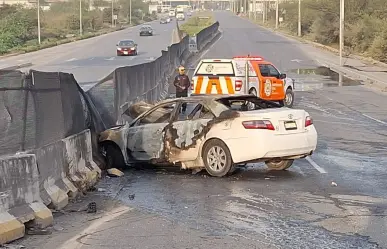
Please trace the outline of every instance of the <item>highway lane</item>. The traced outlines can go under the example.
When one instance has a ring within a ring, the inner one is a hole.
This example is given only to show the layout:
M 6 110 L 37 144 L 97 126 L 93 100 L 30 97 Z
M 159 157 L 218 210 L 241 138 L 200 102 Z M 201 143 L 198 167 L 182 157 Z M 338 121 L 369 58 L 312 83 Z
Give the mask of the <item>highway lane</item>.
M 269 172 L 263 164 L 249 164 L 231 177 L 219 179 L 206 177 L 206 174 L 191 175 L 184 171 L 169 169 L 162 170 L 145 167 L 129 170 L 126 177 L 120 180 L 104 179 L 101 185 L 107 192 L 109 196 L 117 198 L 127 204 L 187 224 L 191 227 L 206 232 L 208 236 L 248 238 L 255 247 L 240 246 L 243 248 L 312 248 L 320 249 L 333 248 L 337 249 L 358 248 L 387 248 L 387 239 L 385 235 L 387 228 L 386 210 L 387 204 L 387 176 L 384 169 L 387 164 L 387 129 L 386 125 L 387 109 L 387 96 L 365 89 L 357 83 L 346 79 L 343 87 L 339 87 L 334 75 L 319 75 L 317 60 L 303 50 L 303 44 L 294 42 L 258 27 L 248 21 L 225 12 L 215 12 L 223 33 L 219 41 L 205 52 L 204 58 L 227 58 L 243 54 L 259 55 L 274 63 L 284 72 L 296 80 L 296 108 L 304 108 L 313 116 L 319 135 L 318 150 L 308 159 L 297 160 L 289 170 L 284 172 Z M 316 74 L 304 74 L 300 69 L 314 69 Z M 128 192 L 137 196 L 133 201 L 128 198 Z
M 89 83 L 93 83 L 103 78 L 108 75 L 116 68 L 122 66 L 133 65 L 148 62 L 162 55 L 161 50 L 165 49 L 171 44 L 172 32 L 176 26 L 174 21 L 168 24 L 160 24 L 158 20 L 149 23 L 154 29 L 155 35 L 148 37 L 139 37 L 139 30 L 140 26 L 131 27 L 123 30 L 84 40 L 66 44 L 26 54 L 0 59 L 0 68 L 3 67 L 17 65 L 29 62 L 33 64 L 31 67 L 20 69 L 24 71 L 31 69 L 43 71 L 59 71 L 73 73 L 80 84 Z M 116 57 L 116 43 L 122 39 L 133 39 L 137 42 L 139 51 L 137 56 L 126 56 Z

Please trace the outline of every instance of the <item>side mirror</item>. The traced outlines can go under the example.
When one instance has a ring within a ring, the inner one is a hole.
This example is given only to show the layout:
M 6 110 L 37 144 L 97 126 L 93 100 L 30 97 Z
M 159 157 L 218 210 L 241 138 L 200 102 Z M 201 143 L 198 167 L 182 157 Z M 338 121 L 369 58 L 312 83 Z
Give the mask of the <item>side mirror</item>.
M 284 73 L 280 74 L 278 78 L 281 79 L 285 79 L 287 77 L 286 74 L 282 74 Z
M 119 44 L 116 44 L 117 47 Z

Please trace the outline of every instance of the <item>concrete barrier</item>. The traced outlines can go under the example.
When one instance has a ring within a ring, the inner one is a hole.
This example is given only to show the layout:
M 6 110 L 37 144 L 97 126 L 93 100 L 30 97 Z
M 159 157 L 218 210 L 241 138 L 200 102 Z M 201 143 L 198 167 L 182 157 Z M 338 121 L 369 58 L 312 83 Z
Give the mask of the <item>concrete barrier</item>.
M 67 162 L 67 172 L 68 178 L 72 181 L 79 191 L 85 191 L 96 184 L 98 180 L 101 176 L 101 170 L 93 160 L 92 154 L 91 135 L 90 130 L 85 130 L 81 132 L 72 136 L 70 136 L 62 140 L 65 145 L 65 158 Z
M 53 218 L 51 211 L 42 203 L 39 192 L 39 178 L 35 155 L 31 154 L 22 154 L 20 155 L 8 156 L 0 157 L 0 241 L 0 245 L 15 240 L 24 236 L 25 232 L 25 227 L 24 223 L 30 223 L 40 228 L 46 227 L 52 224 Z
M 59 210 L 64 208 L 68 203 L 69 197 L 75 197 L 78 191 L 78 190 L 67 176 L 67 164 L 65 147 L 65 143 L 61 140 L 45 146 L 35 151 L 40 177 L 40 194 L 44 204 L 54 209 Z

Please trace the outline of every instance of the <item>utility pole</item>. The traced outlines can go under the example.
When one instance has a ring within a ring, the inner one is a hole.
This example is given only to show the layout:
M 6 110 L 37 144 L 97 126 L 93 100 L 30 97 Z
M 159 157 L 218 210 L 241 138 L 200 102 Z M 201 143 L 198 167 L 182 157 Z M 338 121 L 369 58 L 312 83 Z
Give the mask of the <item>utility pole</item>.
M 38 42 L 40 46 L 41 43 L 41 34 L 40 19 L 40 0 L 37 0 L 37 11 L 38 27 Z
M 278 29 L 279 21 L 279 0 L 276 0 L 276 22 L 275 26 L 276 24 L 275 28 Z
M 132 0 L 130 0 L 129 3 L 129 24 L 132 25 Z
M 344 65 L 343 61 L 343 57 L 344 41 L 344 15 L 345 11 L 344 10 L 345 3 L 344 1 L 346 0 L 340 0 L 340 37 L 339 41 L 340 45 L 340 66 L 342 66 Z
M 112 27 L 114 27 L 114 9 L 113 0 L 111 0 L 111 16 L 112 20 L 111 18 L 112 23 Z
M 80 31 L 80 35 L 81 37 L 83 33 L 82 20 L 82 0 L 79 0 L 79 9 L 80 7 L 79 14 L 79 19 Z
M 298 7 L 298 36 L 300 37 L 302 36 L 301 19 L 301 0 L 299 0 Z
M 262 14 L 264 15 L 262 15 L 263 19 L 263 23 L 265 23 L 266 17 L 266 2 L 264 1 L 262 2 L 263 6 L 263 10 Z
M 257 4 L 256 0 L 254 0 L 253 5 L 254 17 L 254 21 L 258 20 L 257 19 L 257 11 L 256 4 Z
M 247 11 L 247 0 L 245 0 L 244 3 L 244 12 L 246 15 Z

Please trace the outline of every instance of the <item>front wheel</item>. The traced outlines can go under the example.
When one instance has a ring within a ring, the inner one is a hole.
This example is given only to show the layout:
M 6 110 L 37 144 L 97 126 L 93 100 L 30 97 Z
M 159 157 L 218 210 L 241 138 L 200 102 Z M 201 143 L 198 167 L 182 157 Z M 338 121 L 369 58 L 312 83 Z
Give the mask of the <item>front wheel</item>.
M 203 158 L 206 170 L 211 176 L 220 177 L 230 174 L 234 171 L 234 164 L 232 160 L 231 154 L 227 146 L 221 141 L 217 139 L 213 139 L 206 143 L 203 149 Z
M 114 168 L 121 168 L 119 169 L 125 168 L 125 161 L 121 151 L 119 147 L 115 145 L 109 144 L 105 145 L 104 146 L 104 150 L 106 154 L 105 156 L 106 160 L 106 167 L 107 169 Z
M 289 160 L 274 160 L 266 161 L 265 163 L 267 167 L 271 170 L 285 170 L 292 166 L 292 165 L 294 161 L 293 159 Z

